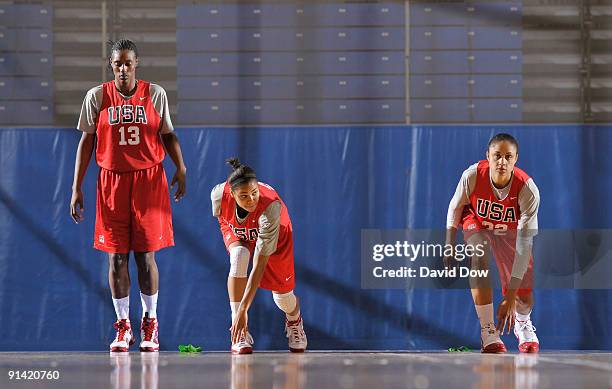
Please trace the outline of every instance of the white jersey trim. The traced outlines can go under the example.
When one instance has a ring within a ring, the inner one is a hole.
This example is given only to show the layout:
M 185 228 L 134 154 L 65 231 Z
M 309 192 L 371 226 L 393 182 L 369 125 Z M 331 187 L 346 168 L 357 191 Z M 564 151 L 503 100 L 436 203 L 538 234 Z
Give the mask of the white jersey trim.
M 469 198 L 475 187 L 476 183 L 478 162 L 470 166 L 463 172 L 454 194 L 449 204 L 447 215 L 447 228 L 457 228 L 461 218 L 464 206 L 470 203 L 470 199 Z
M 93 134 L 96 132 L 95 124 L 102 102 L 102 85 L 100 85 L 90 89 L 87 93 L 83 102 L 77 127 L 78 130 L 88 133 Z
M 259 219 L 259 232 L 256 244 L 255 251 L 262 255 L 268 256 L 273 254 L 276 251 L 278 242 L 280 226 L 281 203 L 277 200 L 268 205 L 262 214 Z
M 210 195 L 212 206 L 212 213 L 213 217 L 219 217 L 221 214 L 221 208 L 222 198 L 224 190 L 225 182 L 223 182 L 214 186 L 212 190 Z

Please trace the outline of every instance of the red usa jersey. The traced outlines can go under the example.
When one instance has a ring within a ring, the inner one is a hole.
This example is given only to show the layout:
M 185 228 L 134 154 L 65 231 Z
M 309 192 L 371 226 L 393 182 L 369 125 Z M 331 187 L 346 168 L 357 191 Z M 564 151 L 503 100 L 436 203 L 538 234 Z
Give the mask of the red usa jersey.
M 230 196 L 231 186 L 226 182 L 215 186 L 211 193 L 213 215 L 217 217 L 221 226 L 224 241 L 228 246 L 228 242 L 238 240 L 245 241 L 259 249 L 262 255 L 280 254 L 282 256 L 292 254 L 292 227 L 287 208 L 278 194 L 272 187 L 264 183 L 259 182 L 260 198 L 256 209 L 248 214 L 245 219 L 239 221 L 236 212 L 237 202 Z
M 102 99 L 98 115 L 95 122 L 97 138 L 97 147 L 96 158 L 98 165 L 105 169 L 120 172 L 132 171 L 146 169 L 159 164 L 165 156 L 164 149 L 159 134 L 161 119 L 153 104 L 150 92 L 150 82 L 138 80 L 136 92 L 127 99 L 118 92 L 113 81 L 102 84 Z
M 476 173 L 476 182 L 474 188 L 469 197 L 470 204 L 478 221 L 485 227 L 497 230 L 516 230 L 521 216 L 521 209 L 519 205 L 519 194 L 530 178 L 524 171 L 515 166 L 513 171 L 513 175 L 507 195 L 503 199 L 498 199 L 492 188 L 489 170 L 489 163 L 486 159 L 478 162 Z

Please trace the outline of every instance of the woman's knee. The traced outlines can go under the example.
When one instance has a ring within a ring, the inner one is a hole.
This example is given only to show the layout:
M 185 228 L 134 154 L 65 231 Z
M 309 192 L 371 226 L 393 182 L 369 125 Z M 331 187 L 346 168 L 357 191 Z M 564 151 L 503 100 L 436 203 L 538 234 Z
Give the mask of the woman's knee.
M 152 268 L 150 267 L 156 266 L 155 256 L 155 252 L 145 252 L 141 253 L 135 253 L 135 258 L 137 266 L 140 271 L 150 271 L 148 270 Z
M 127 268 L 128 264 L 128 260 L 129 258 L 128 254 L 114 253 L 109 253 L 108 257 L 109 261 L 109 265 L 110 269 L 114 272 L 117 272 Z

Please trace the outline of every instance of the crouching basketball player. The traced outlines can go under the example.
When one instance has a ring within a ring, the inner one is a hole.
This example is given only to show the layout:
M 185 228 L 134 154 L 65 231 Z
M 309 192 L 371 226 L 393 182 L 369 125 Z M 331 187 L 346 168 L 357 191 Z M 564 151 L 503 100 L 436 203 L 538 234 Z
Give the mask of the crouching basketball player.
M 213 215 L 218 218 L 221 234 L 229 255 L 230 269 L 227 284 L 232 317 L 231 336 L 231 350 L 233 354 L 252 354 L 254 340 L 248 330 L 248 311 L 259 287 L 272 291 L 273 302 L 285 313 L 285 329 L 290 352 L 303 352 L 307 346 L 307 340 L 303 327 L 299 302 L 293 291 L 295 283 L 292 226 L 286 206 L 273 188 L 266 184 L 258 182 L 254 169 L 240 163 L 238 159 L 231 159 L 227 161 L 233 169 L 226 182 L 216 185 L 211 192 L 212 209 Z M 248 275 L 248 268 L 251 257 L 253 262 L 252 270 Z
M 110 347 L 111 351 L 126 352 L 135 341 L 129 317 L 129 301 L 130 279 L 128 268 L 129 252 L 133 251 L 137 266 L 143 314 L 141 325 L 140 351 L 159 351 L 157 311 L 159 277 L 155 257 L 156 251 L 174 244 L 169 190 L 162 162 L 165 148 L 177 167 L 172 182 L 179 184 L 174 199 L 179 201 L 185 193 L 186 170 L 179 143 L 172 126 L 166 94 L 162 86 L 136 79 L 138 57 L 136 45 L 132 41 L 123 39 L 113 43 L 109 60 L 115 79 L 89 90 L 83 103 L 78 128 L 83 133 L 77 150 L 71 205 L 71 216 L 77 223 L 83 220 L 83 197 L 81 187 L 95 143 L 97 163 L 100 167 L 98 178 L 94 248 L 108 253 L 109 267 L 108 277 L 117 319 L 115 324 L 116 336 Z
M 466 243 L 474 246 L 480 244 L 490 247 L 495 258 L 502 281 L 503 300 L 497 309 L 497 325 L 494 324 L 493 294 L 490 284 L 472 280 L 471 288 L 474 303 L 481 327 L 482 353 L 501 353 L 507 350 L 499 335 L 507 328 L 508 334 L 512 326 L 519 343 L 519 351 L 525 353 L 536 353 L 539 349 L 539 342 L 530 318 L 534 302 L 532 290 L 532 274 L 533 270 L 532 243 L 538 228 L 537 214 L 539 205 L 539 193 L 533 179 L 515 165 L 518 157 L 518 143 L 512 135 L 502 133 L 494 136 L 489 142 L 485 160 L 478 162 L 464 171 L 448 209 L 446 243 L 455 245 L 457 228 L 461 224 Z M 472 256 L 472 269 L 488 269 L 488 248 L 484 256 Z M 453 266 L 451 257 L 445 259 L 447 266 Z

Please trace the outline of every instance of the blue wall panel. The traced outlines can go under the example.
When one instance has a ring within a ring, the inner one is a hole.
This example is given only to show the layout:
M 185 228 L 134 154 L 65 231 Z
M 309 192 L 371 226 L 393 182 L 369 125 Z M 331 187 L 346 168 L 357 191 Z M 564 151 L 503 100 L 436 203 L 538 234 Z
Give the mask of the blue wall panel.
M 404 98 L 405 80 L 404 76 L 275 76 L 253 77 L 213 77 L 182 77 L 178 79 L 178 93 L 180 99 L 231 99 L 235 100 L 248 99 L 274 99 L 343 98 Z M 2 86 L 2 78 L 0 78 L 0 89 Z
M 472 25 L 498 25 L 502 24 L 512 26 L 521 26 L 522 6 L 520 0 L 515 2 L 499 3 L 498 2 L 492 3 L 459 3 L 445 2 L 433 3 L 415 2 L 410 4 L 410 26 L 433 26 Z
M 173 204 L 176 246 L 159 252 L 160 284 L 159 312 L 162 349 L 175 351 L 177 343 L 201 343 L 206 350 L 228 350 L 229 309 L 225 288 L 228 265 L 225 251 L 210 209 L 209 190 L 229 173 L 222 160 L 234 154 L 257 169 L 260 179 L 274 186 L 286 202 L 294 223 L 297 284 L 296 292 L 300 296 L 311 349 L 442 349 L 455 344 L 478 345 L 478 324 L 468 291 L 414 290 L 365 290 L 360 288 L 360 230 L 364 228 L 443 228 L 447 205 L 463 169 L 484 156 L 486 142 L 493 133 L 506 130 L 517 136 L 521 145 L 519 163 L 535 180 L 541 193 L 540 224 L 541 229 L 611 228 L 612 214 L 608 196 L 612 188 L 612 161 L 607 156 L 612 146 L 612 128 L 604 126 L 449 126 L 349 127 L 351 126 L 286 128 L 177 128 L 188 167 L 188 194 L 181 203 Z M 68 215 L 74 156 L 80 133 L 67 129 L 4 129 L 0 130 L 0 320 L 0 350 L 105 350 L 112 335 L 113 310 L 108 289 L 106 257 L 92 249 L 96 167 L 91 165 L 84 185 L 86 221 L 76 226 Z M 612 349 L 611 334 L 612 293 L 608 290 L 537 290 L 534 320 L 544 349 Z M 259 349 L 286 349 L 282 318 L 267 292 L 260 291 L 248 318 Z M 140 310 L 136 278 L 132 277 L 132 320 L 137 320 Z M 505 337 L 508 347 L 515 350 L 514 337 Z M 173 174 L 173 165 L 166 163 L 167 175 Z
M 14 53 L 0 53 L 0 76 L 51 76 L 53 72 L 53 58 L 51 54 L 27 53 Z
M 513 75 L 472 75 L 468 78 L 471 80 L 472 97 L 511 97 L 520 98 L 522 95 L 522 74 L 515 74 Z
M 178 114 L 182 123 L 194 124 L 201 123 L 204 116 L 207 123 L 216 124 L 255 124 L 263 122 L 275 124 L 297 123 L 330 124 L 360 124 L 370 121 L 378 123 L 396 123 L 404 120 L 405 112 L 405 104 L 403 99 L 385 100 L 367 100 L 350 99 L 312 100 L 269 100 L 213 101 L 182 101 L 178 107 Z
M 427 26 L 436 25 L 434 26 L 449 25 L 462 25 L 466 23 L 467 19 L 466 4 L 448 3 L 422 3 L 412 3 L 410 7 L 410 26 L 419 26 L 423 25 Z
M 23 27 L 50 28 L 52 27 L 53 17 L 53 9 L 51 6 L 31 4 L 0 4 L 0 25 L 10 27 Z
M 468 34 L 470 38 L 470 45 L 472 49 L 489 49 L 498 50 L 507 49 L 520 50 L 522 47 L 522 28 L 519 26 L 515 28 L 505 27 L 474 27 L 469 29 Z
M 489 98 L 487 99 L 473 100 L 471 106 L 473 118 L 474 122 L 480 123 L 485 122 L 503 123 L 514 122 L 520 122 L 522 119 L 522 100 L 518 99 Z
M 501 51 L 497 52 L 493 51 L 474 51 L 469 56 L 470 65 L 472 73 L 511 73 L 520 74 L 522 71 L 522 53 L 519 51 Z
M 508 26 L 521 26 L 522 20 L 522 0 L 516 0 L 513 2 L 508 2 L 504 3 L 500 2 L 487 2 L 464 4 L 467 16 L 467 22 L 471 25 L 494 25 L 498 26 L 501 24 Z
M 0 100 L 0 124 L 9 125 L 22 125 L 26 123 L 30 125 L 48 125 L 53 122 L 53 103 L 46 101 L 22 101 L 18 100 L 14 101 L 8 100 Z
M 426 98 L 448 98 L 469 97 L 470 87 L 468 83 L 468 75 L 414 75 L 410 77 L 410 95 L 411 99 Z
M 470 118 L 469 109 L 469 99 L 411 99 L 410 106 L 411 123 L 459 122 L 463 123 L 468 122 Z
M 421 51 L 417 52 L 411 52 L 410 57 L 410 74 L 428 74 L 451 73 L 458 74 L 471 72 L 468 57 L 469 57 L 469 53 L 461 51 L 456 52 L 450 51 Z
M 468 43 L 467 27 L 443 27 L 433 26 L 431 27 L 413 27 L 410 31 L 410 38 L 411 50 L 461 50 L 459 49 L 466 50 L 469 48 Z
M 322 3 L 286 4 L 219 4 L 197 5 L 177 5 L 177 24 L 178 28 L 193 27 L 240 27 L 269 26 L 280 27 L 300 25 L 333 26 L 355 26 L 359 25 L 378 26 L 404 25 L 404 5 L 396 2 L 373 4 L 326 4 Z
M 177 76 L 221 76 L 275 75 L 364 74 L 401 74 L 405 73 L 404 53 L 397 52 L 321 52 L 299 53 L 275 52 L 249 53 L 207 53 L 203 54 L 185 53 L 177 55 Z M 0 67 L 0 75 L 2 75 L 2 67 Z
M 37 77 L 0 77 L 0 100 L 9 99 L 36 99 L 51 100 L 53 96 L 53 82 L 51 77 L 47 78 Z
M 53 35 L 51 30 L 37 29 L 0 29 L 0 51 L 52 51 Z
M 350 28 L 346 27 L 326 28 L 298 28 L 293 27 L 284 29 L 278 28 L 262 28 L 240 29 L 216 28 L 181 29 L 177 30 L 177 48 L 178 52 L 201 51 L 211 52 L 218 51 L 293 51 L 316 50 L 403 50 L 405 46 L 404 38 L 405 34 L 404 27 L 373 27 Z

